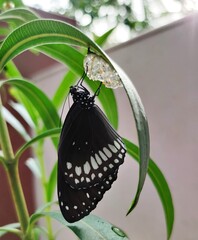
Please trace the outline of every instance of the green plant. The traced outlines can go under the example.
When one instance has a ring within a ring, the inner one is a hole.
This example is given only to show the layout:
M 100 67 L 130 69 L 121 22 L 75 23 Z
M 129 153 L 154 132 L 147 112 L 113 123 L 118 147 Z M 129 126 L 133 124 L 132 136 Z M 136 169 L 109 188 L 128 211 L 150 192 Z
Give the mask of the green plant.
M 90 39 L 80 31 L 72 26 L 62 22 L 54 20 L 39 19 L 37 15 L 28 9 L 18 8 L 3 12 L 0 16 L 0 20 L 6 22 L 10 28 L 2 28 L 5 37 L 1 44 L 0 55 L 0 68 L 5 76 L 4 80 L 0 81 L 0 90 L 6 85 L 10 85 L 10 94 L 24 107 L 17 111 L 23 116 L 25 111 L 29 116 L 26 120 L 34 130 L 34 135 L 32 139 L 26 131 L 8 111 L 4 107 L 0 101 L 0 140 L 1 150 L 0 161 L 4 168 L 7 174 L 19 222 L 14 224 L 7 225 L 0 228 L 0 236 L 10 232 L 17 235 L 22 239 L 38 239 L 41 234 L 46 234 L 47 238 L 52 240 L 56 238 L 56 233 L 52 232 L 51 218 L 55 219 L 65 226 L 69 227 L 80 239 L 99 239 L 98 234 L 102 224 L 104 230 L 99 232 L 106 239 L 112 239 L 112 234 L 115 235 L 113 239 L 128 239 L 123 232 L 105 221 L 95 216 L 91 215 L 76 223 L 72 224 L 67 223 L 62 217 L 60 212 L 52 212 L 50 207 L 54 204 L 53 199 L 56 182 L 56 162 L 48 178 L 45 171 L 45 161 L 43 155 L 43 145 L 45 137 L 50 137 L 55 149 L 57 149 L 58 141 L 58 137 L 60 133 L 58 111 L 68 91 L 71 84 L 75 83 L 77 76 L 83 72 L 84 49 L 90 48 L 105 59 L 118 73 L 121 78 L 133 112 L 137 128 L 139 143 L 139 148 L 129 141 L 125 139 L 128 154 L 140 163 L 139 180 L 136 194 L 127 213 L 129 214 L 137 204 L 141 191 L 143 187 L 147 171 L 153 182 L 158 192 L 163 205 L 166 219 L 167 229 L 167 240 L 171 236 L 174 218 L 174 212 L 171 194 L 167 183 L 162 173 L 155 163 L 151 159 L 149 162 L 149 136 L 147 120 L 143 106 L 137 92 L 132 83 L 120 67 L 115 64 L 96 43 Z M 58 88 L 52 100 L 47 97 L 42 91 L 29 81 L 24 79 L 12 61 L 15 56 L 33 47 L 34 51 L 41 52 L 67 65 L 70 70 L 66 74 L 61 84 Z M 29 216 L 20 180 L 18 169 L 21 154 L 29 147 L 32 147 L 38 160 L 28 160 L 28 164 L 31 169 L 40 179 L 43 191 L 44 200 L 43 198 L 44 205 L 38 209 L 35 213 Z M 103 86 L 99 99 L 107 116 L 114 127 L 117 128 L 118 124 L 118 116 L 116 100 L 113 91 L 104 87 Z M 6 122 L 6 118 L 25 139 L 26 143 L 20 147 L 15 154 L 13 151 Z M 38 220 L 44 216 L 46 220 L 46 227 L 37 225 Z M 91 89 L 96 89 L 96 83 L 85 79 Z M 110 32 L 101 37 L 97 42 L 103 42 Z M 91 225 L 92 231 L 88 230 Z

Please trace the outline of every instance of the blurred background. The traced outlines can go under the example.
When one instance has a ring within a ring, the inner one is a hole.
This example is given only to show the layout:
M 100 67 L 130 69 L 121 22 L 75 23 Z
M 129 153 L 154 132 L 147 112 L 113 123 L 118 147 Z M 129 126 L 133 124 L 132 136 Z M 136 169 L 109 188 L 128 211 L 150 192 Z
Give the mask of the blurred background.
M 123 68 L 133 81 L 144 103 L 149 122 L 151 139 L 151 156 L 163 172 L 171 188 L 176 212 L 174 231 L 171 240 L 198 240 L 198 219 L 197 210 L 198 195 L 197 191 L 198 185 L 197 171 L 198 171 L 197 151 L 198 133 L 198 110 L 197 106 L 198 100 L 197 90 L 198 86 L 198 49 L 197 45 L 198 39 L 198 0 L 115 0 L 107 1 L 103 0 L 85 1 L 62 0 L 50 1 L 25 0 L 23 1 L 0 1 L 0 5 L 2 9 L 19 6 L 26 4 L 43 17 L 59 19 L 75 25 L 92 38 L 103 34 L 110 29 L 115 28 L 105 47 L 108 54 Z M 130 216 L 124 217 L 135 193 L 138 177 L 138 165 L 128 157 L 119 172 L 119 181 L 116 181 L 112 188 L 106 195 L 93 213 L 98 215 L 117 225 L 126 231 L 130 239 L 139 240 L 166 240 L 166 229 L 162 206 L 159 197 L 148 177 L 138 206 Z M 24 77 L 31 78 L 48 96 L 53 96 L 54 91 L 67 71 L 66 67 L 43 55 L 36 56 L 29 52 L 25 52 L 16 58 L 15 62 Z M 119 133 L 137 143 L 135 127 L 131 123 L 133 119 L 127 99 L 123 90 L 119 89 L 115 91 L 119 109 Z M 30 213 L 41 203 L 41 195 L 38 182 L 34 179 L 24 163 L 28 156 L 24 156 L 20 168 L 26 196 L 29 204 Z M 0 188 L 2 192 L 0 199 L 0 225 L 13 222 L 14 211 L 11 206 L 12 202 L 7 188 L 5 176 L 0 171 Z M 51 152 L 50 143 L 46 142 L 46 167 L 50 170 L 56 159 L 56 152 Z M 16 149 L 20 143 L 19 138 L 10 126 Z M 10 236 L 7 240 L 16 239 Z M 63 239 L 64 233 L 59 239 Z M 73 237 L 68 234 L 70 240 Z
M 110 29 L 116 27 L 116 28 L 109 41 L 113 44 L 124 42 L 136 36 L 141 33 L 166 24 L 183 17 L 198 9 L 198 0 L 96 0 L 90 1 L 84 0 L 80 1 L 72 0 L 29 0 L 17 0 L 9 1 L 1 0 L 0 3 L 3 8 L 15 7 L 24 5 L 45 11 L 45 12 L 57 14 L 75 20 L 78 27 L 88 34 L 92 34 L 101 35 Z

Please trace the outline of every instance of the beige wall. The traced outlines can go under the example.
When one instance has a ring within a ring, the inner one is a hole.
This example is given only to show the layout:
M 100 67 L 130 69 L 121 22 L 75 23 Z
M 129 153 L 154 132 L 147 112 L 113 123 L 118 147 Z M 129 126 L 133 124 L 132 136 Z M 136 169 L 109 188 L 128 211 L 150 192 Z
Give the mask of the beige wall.
M 194 16 L 181 21 L 117 47 L 109 51 L 110 56 L 123 68 L 133 81 L 143 101 L 148 117 L 150 129 L 151 141 L 151 156 L 155 161 L 164 173 L 170 185 L 173 195 L 175 207 L 175 227 L 172 239 L 177 240 L 198 240 L 198 209 L 197 205 L 198 199 L 198 158 L 197 160 L 198 152 L 198 79 L 198 15 Z M 121 166 L 118 179 L 114 184 L 111 190 L 107 192 L 103 199 L 93 213 L 103 217 L 124 229 L 128 234 L 130 239 L 141 240 L 166 240 L 166 229 L 162 206 L 155 190 L 149 178 L 147 178 L 139 204 L 131 215 L 125 217 L 126 212 L 135 193 L 138 177 L 138 165 L 131 159 L 127 158 L 124 165 Z M 129 113 L 129 105 L 126 97 L 122 89 L 118 89 L 116 93 L 119 106 L 120 116 L 120 126 L 119 131 L 122 136 L 130 138 L 136 142 L 136 134 L 131 113 Z M 44 73 L 36 77 L 39 81 L 36 83 L 46 92 L 51 96 L 58 82 L 64 74 L 64 70 L 62 66 Z M 47 150 L 46 155 L 47 162 L 56 160 L 56 153 L 52 153 Z

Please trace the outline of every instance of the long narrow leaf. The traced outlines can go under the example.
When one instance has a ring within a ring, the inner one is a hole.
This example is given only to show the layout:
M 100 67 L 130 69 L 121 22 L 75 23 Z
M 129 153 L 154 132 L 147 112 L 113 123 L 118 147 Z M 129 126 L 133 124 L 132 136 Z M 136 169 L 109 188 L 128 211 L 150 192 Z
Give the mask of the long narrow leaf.
M 101 36 L 96 38 L 95 37 L 95 41 L 99 46 L 103 46 L 107 41 L 107 40 L 115 29 L 115 27 L 109 30 Z
M 52 201 L 56 187 L 57 183 L 57 162 L 56 162 L 53 167 L 48 180 L 47 185 L 47 197 L 48 201 Z
M 152 181 L 158 193 L 162 203 L 165 215 L 167 230 L 167 238 L 168 240 L 171 236 L 172 230 L 173 230 L 174 218 L 174 209 L 173 202 L 170 189 L 166 180 L 163 174 L 156 164 L 154 162 L 152 159 L 150 159 L 148 169 L 148 174 Z M 124 139 L 125 145 L 126 145 L 128 154 L 132 156 L 138 163 L 140 163 L 139 158 L 139 151 L 138 147 L 126 139 Z
M 13 8 L 1 13 L 0 16 L 0 21 L 6 22 L 9 23 L 14 23 L 14 24 L 19 26 L 24 23 L 38 18 L 36 14 L 32 11 L 28 9 L 22 8 Z
M 40 134 L 33 138 L 22 146 L 17 152 L 16 154 L 16 158 L 19 158 L 22 153 L 28 148 L 38 141 L 47 137 L 53 137 L 59 135 L 61 130 L 59 129 L 61 128 L 55 128 L 53 129 L 47 130 L 44 132 Z
M 103 51 L 89 38 L 76 28 L 70 25 L 60 21 L 54 20 L 48 20 L 40 19 L 38 20 L 34 20 L 22 25 L 16 29 L 7 37 L 2 45 L 0 52 L 0 69 L 11 59 L 16 56 L 23 51 L 29 48 L 46 44 L 55 43 L 61 43 L 74 45 L 87 47 L 91 46 L 96 52 L 103 54 Z
M 27 141 L 30 140 L 30 137 L 28 133 L 24 127 L 21 123 L 7 108 L 3 107 L 2 108 L 2 112 L 5 119 L 19 134 L 23 137 L 23 139 Z
M 74 84 L 77 77 L 72 71 L 68 71 L 65 75 L 61 83 L 55 93 L 52 102 L 53 100 L 54 105 L 58 108 L 57 109 L 60 107 L 64 100 L 67 96 L 69 92 L 70 88 L 70 86 Z
M 11 85 L 15 87 L 27 96 L 28 98 L 34 106 L 35 109 L 39 114 L 44 123 L 46 128 L 49 129 L 58 127 L 59 123 L 59 117 L 57 112 L 54 106 L 50 100 L 48 98 L 41 90 L 31 83 L 25 80 L 19 79 L 12 79 L 10 80 L 5 81 L 1 84 L 7 84 Z M 54 138 L 53 140 L 56 145 L 58 144 L 57 139 Z
M 31 128 L 34 128 L 34 124 L 28 113 L 27 109 L 21 104 L 16 102 L 11 101 L 10 104 L 15 110 L 26 122 Z
M 25 163 L 26 165 L 31 171 L 34 175 L 36 177 L 39 179 L 41 179 L 42 174 L 41 172 L 41 168 L 39 163 L 36 159 L 30 158 L 28 159 L 27 159 Z
M 19 102 L 24 106 L 28 113 L 34 125 L 34 126 L 38 126 L 39 122 L 38 123 L 39 116 L 37 111 L 35 111 L 34 107 L 30 100 L 27 98 L 26 94 L 24 94 L 17 89 L 15 88 L 9 88 L 10 94 Z M 22 79 L 21 73 L 19 71 L 13 61 L 9 61 L 6 65 L 6 71 L 3 73 L 5 74 L 7 78 L 15 78 Z
M 81 220 L 76 222 L 76 223 L 71 224 L 65 221 L 65 220 L 60 212 L 47 212 L 42 214 L 45 216 L 49 216 L 53 218 L 65 226 L 70 228 L 79 239 L 93 240 L 127 240 L 128 238 L 127 236 L 122 230 L 99 217 L 92 215 L 87 216 Z
M 123 82 L 124 87 L 128 97 L 133 113 L 136 125 L 137 133 L 138 133 L 139 149 L 139 157 L 140 161 L 139 174 L 139 178 L 138 185 L 135 197 L 129 209 L 128 214 L 134 209 L 137 204 L 144 184 L 148 168 L 149 161 L 150 147 L 149 129 L 145 111 L 143 105 L 139 96 L 133 84 L 128 77 L 119 66 L 114 63 L 113 63 L 115 68 L 119 74 Z
M 20 224 L 18 223 L 13 223 L 11 224 L 10 224 L 0 227 L 0 237 L 1 237 L 6 234 L 8 233 L 12 233 L 17 235 L 20 236 L 21 232 L 18 228 L 20 227 Z

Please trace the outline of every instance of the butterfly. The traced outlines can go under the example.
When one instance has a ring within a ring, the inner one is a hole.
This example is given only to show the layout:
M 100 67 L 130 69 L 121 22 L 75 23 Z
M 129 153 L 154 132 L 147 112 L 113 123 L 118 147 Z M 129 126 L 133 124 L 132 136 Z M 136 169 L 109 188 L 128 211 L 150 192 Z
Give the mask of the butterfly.
M 65 119 L 60 136 L 58 151 L 58 184 L 57 191 L 59 204 L 62 215 L 69 222 L 74 222 L 81 219 L 95 209 L 98 203 L 103 197 L 104 193 L 111 188 L 112 183 L 117 179 L 118 169 L 119 167 L 124 161 L 126 150 L 125 146 L 121 138 L 111 125 L 103 112 L 95 103 L 95 97 L 99 94 L 101 85 L 101 83 L 94 95 L 91 95 L 89 91 L 82 84 L 84 77 L 82 77 L 76 85 L 70 87 L 70 93 L 73 99 L 73 103 Z

